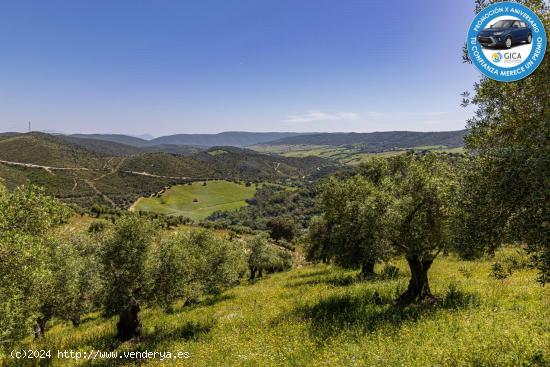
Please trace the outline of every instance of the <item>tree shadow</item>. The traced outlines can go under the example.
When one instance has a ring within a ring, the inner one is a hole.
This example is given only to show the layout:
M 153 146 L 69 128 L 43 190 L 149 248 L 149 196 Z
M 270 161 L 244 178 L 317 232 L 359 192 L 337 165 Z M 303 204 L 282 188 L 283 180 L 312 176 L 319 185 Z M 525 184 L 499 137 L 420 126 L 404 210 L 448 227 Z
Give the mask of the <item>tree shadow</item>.
M 308 272 L 303 274 L 299 274 L 293 275 L 289 278 L 295 278 L 300 279 L 309 278 L 326 275 L 331 273 L 330 269 L 320 269 L 322 270 L 317 270 L 312 272 Z
M 335 286 L 335 287 L 348 286 L 354 283 L 362 281 L 355 275 L 332 275 L 334 276 L 316 278 L 314 279 L 306 279 L 295 281 L 290 282 L 286 284 L 286 288 L 291 288 L 305 286 L 312 286 L 320 284 L 325 284 Z
M 201 322 L 189 321 L 184 324 L 174 328 L 170 328 L 164 325 L 154 329 L 154 331 L 145 335 L 141 341 L 140 344 L 147 346 L 149 348 L 153 348 L 165 342 L 188 341 L 192 340 L 195 341 L 203 338 L 207 336 L 215 325 L 217 323 L 213 320 L 199 321 Z
M 422 302 L 404 307 L 395 304 L 393 295 L 381 295 L 371 289 L 364 292 L 348 293 L 327 297 L 312 305 L 307 305 L 297 308 L 292 315 L 308 322 L 310 335 L 315 339 L 322 343 L 327 339 L 349 330 L 365 333 L 373 332 L 382 327 L 390 327 L 397 328 L 405 322 L 414 322 L 424 316 L 432 314 L 441 309 L 458 309 L 479 306 L 479 298 L 477 294 L 470 294 L 455 289 L 448 292 L 442 297 L 433 299 L 429 302 Z
M 214 320 L 206 320 L 208 321 L 196 322 L 191 321 L 173 328 L 164 325 L 154 329 L 152 332 L 144 334 L 138 342 L 131 342 L 130 348 L 124 348 L 124 350 L 135 352 L 156 351 L 160 351 L 164 352 L 169 351 L 162 344 L 183 341 L 194 341 L 201 340 L 207 336 L 215 325 Z M 140 365 L 154 360 L 158 363 L 159 359 L 145 358 L 141 359 L 137 358 L 124 358 L 119 356 L 123 356 L 123 350 L 117 350 L 118 358 L 107 358 L 87 361 L 83 366 L 103 367 L 129 365 Z M 113 352 L 114 348 L 104 350 Z
M 235 298 L 235 296 L 222 293 L 216 295 L 212 295 L 200 300 L 198 300 L 188 304 L 182 304 L 174 308 L 171 312 L 171 314 L 177 314 L 197 309 L 204 307 L 208 307 L 226 301 L 231 300 Z

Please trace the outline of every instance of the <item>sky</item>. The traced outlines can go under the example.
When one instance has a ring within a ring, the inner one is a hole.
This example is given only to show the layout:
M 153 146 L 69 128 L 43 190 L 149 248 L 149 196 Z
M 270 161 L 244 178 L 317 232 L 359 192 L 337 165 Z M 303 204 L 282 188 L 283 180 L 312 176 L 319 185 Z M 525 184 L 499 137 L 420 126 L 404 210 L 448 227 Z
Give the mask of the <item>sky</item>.
M 74 133 L 111 133 L 165 135 L 179 133 L 215 133 L 223 131 L 348 131 L 363 132 L 397 130 L 434 131 L 463 129 L 472 111 L 460 107 L 460 93 L 471 89 L 479 75 L 472 65 L 461 63 L 462 48 L 473 16 L 473 0 L 423 0 L 411 1 L 371 0 L 116 0 L 36 0 L 0 1 L 0 131 L 25 131 L 30 120 L 34 130 Z

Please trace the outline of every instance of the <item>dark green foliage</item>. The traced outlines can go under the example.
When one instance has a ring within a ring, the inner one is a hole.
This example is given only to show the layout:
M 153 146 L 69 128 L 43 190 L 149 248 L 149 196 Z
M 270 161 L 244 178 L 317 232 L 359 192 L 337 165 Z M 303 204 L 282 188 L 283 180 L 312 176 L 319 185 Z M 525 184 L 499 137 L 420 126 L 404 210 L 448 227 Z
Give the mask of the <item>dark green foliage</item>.
M 266 225 L 270 232 L 270 237 L 276 241 L 283 239 L 290 242 L 294 238 L 295 234 L 295 228 L 294 224 L 290 218 L 275 218 L 268 221 Z
M 311 218 L 319 212 L 315 199 L 319 192 L 318 184 L 314 182 L 300 187 L 291 189 L 277 185 L 264 184 L 256 191 L 255 196 L 247 201 L 249 205 L 237 210 L 213 213 L 207 220 L 221 224 L 219 228 L 233 226 L 245 226 L 257 230 L 269 230 L 267 225 L 269 221 L 281 218 L 287 218 L 293 222 L 296 232 L 306 228 Z
M 411 148 L 421 146 L 437 146 L 458 147 L 463 146 L 463 138 L 466 134 L 467 130 L 458 130 L 460 131 L 437 132 L 420 132 L 400 131 L 384 132 L 362 133 L 323 133 L 290 137 L 278 140 L 269 144 L 274 145 L 320 145 L 341 146 L 350 145 L 361 146 L 364 151 L 373 152 L 377 152 L 386 150 L 403 149 Z
M 12 192 L 7 192 L 0 185 L 0 326 L 0 349 L 10 345 L 16 340 L 29 334 L 37 319 L 41 317 L 41 310 L 48 295 L 48 289 L 45 285 L 49 284 L 52 274 L 52 262 L 49 255 L 56 244 L 55 239 L 49 233 L 51 229 L 66 220 L 69 213 L 68 209 L 58 201 L 45 195 L 43 191 L 34 187 L 21 187 Z
M 546 253 L 550 252 L 550 180 L 550 96 L 547 91 L 550 84 L 550 60 L 548 47 L 540 67 L 530 76 L 513 83 L 502 83 L 484 78 L 474 85 L 474 95 L 465 94 L 464 103 L 476 105 L 476 115 L 467 122 L 470 132 L 466 138 L 466 147 L 471 156 L 471 161 L 464 179 L 462 218 L 462 242 L 471 249 L 466 255 L 473 257 L 504 243 L 517 242 L 526 243 L 537 259 L 542 281 L 548 280 L 550 266 L 544 262 L 550 258 Z M 540 0 L 519 1 L 533 9 L 548 28 L 550 9 L 548 2 Z M 495 1 L 477 0 L 475 9 L 481 9 Z
M 286 270 L 292 267 L 292 256 L 290 252 L 272 244 L 262 236 L 257 236 L 249 243 L 250 253 L 248 263 L 250 274 L 250 279 L 254 279 L 258 276 L 261 277 L 266 273 L 276 272 Z
M 333 177 L 326 181 L 319 199 L 319 203 L 322 213 L 321 217 L 312 222 L 309 235 L 311 245 L 308 252 L 308 259 L 326 260 L 331 259 L 338 265 L 350 268 L 362 268 L 362 276 L 372 276 L 374 272 L 374 263 L 383 260 L 390 254 L 383 235 L 382 220 L 387 200 L 372 183 L 360 175 L 357 175 L 344 180 L 339 180 Z
M 498 280 L 503 280 L 507 278 L 512 274 L 511 270 L 506 268 L 499 262 L 494 262 L 491 268 L 491 277 Z
M 140 329 L 139 312 L 142 301 L 147 296 L 147 286 L 149 282 L 146 265 L 147 260 L 150 254 L 155 228 L 150 222 L 142 219 L 136 215 L 127 215 L 119 218 L 116 222 L 112 232 L 105 241 L 101 255 L 101 261 L 103 265 L 103 275 L 106 286 L 106 292 L 104 306 L 106 315 L 119 315 L 119 321 L 117 325 L 117 338 L 123 341 L 141 336 Z
M 380 277 L 383 279 L 392 279 L 397 278 L 400 274 L 399 268 L 393 265 L 389 264 L 385 264 L 380 273 Z
M 95 221 L 91 223 L 88 229 L 88 232 L 91 233 L 97 233 L 101 232 L 105 230 L 107 226 L 107 222 L 103 221 Z
M 424 154 L 410 154 L 381 160 L 374 160 L 362 167 L 357 175 L 340 179 L 332 178 L 325 183 L 320 202 L 323 216 L 313 222 L 310 232 L 309 258 L 334 261 L 338 264 L 347 267 L 362 267 L 362 275 L 372 275 L 375 262 L 394 254 L 402 254 L 408 262 L 411 272 L 411 278 L 408 289 L 399 297 L 398 303 L 405 304 L 431 296 L 427 274 L 436 256 L 441 252 L 450 248 L 451 240 L 450 222 L 454 211 L 454 193 L 456 189 L 456 171 L 452 157 L 430 153 Z

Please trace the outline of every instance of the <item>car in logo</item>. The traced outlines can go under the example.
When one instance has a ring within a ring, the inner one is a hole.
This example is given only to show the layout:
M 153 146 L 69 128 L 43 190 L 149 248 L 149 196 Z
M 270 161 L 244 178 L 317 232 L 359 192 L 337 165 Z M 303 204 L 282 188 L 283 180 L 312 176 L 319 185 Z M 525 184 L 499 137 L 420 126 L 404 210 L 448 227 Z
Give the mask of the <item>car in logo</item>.
M 520 44 L 524 42 L 528 44 L 532 43 L 532 32 L 530 26 L 525 22 L 514 19 L 505 19 L 498 21 L 489 27 L 482 30 L 478 33 L 477 40 L 484 47 L 502 47 L 509 49 L 514 45 Z

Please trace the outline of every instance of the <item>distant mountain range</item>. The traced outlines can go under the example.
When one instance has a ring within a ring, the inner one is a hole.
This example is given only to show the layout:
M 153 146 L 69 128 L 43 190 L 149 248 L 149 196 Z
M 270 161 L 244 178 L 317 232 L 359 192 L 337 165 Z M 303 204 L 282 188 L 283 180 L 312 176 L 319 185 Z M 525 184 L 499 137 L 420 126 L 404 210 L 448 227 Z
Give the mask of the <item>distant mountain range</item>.
M 278 132 L 268 132 L 264 133 L 250 132 L 224 132 L 216 134 L 180 134 L 164 136 L 148 140 L 128 135 L 106 134 L 74 134 L 69 136 L 78 138 L 102 140 L 114 142 L 129 145 L 136 147 L 149 147 L 163 145 L 182 145 L 202 147 L 223 146 L 245 147 L 251 145 L 260 144 L 280 139 L 303 135 L 308 133 Z
M 256 145 L 319 145 L 332 146 L 359 145 L 368 150 L 377 151 L 381 150 L 402 149 L 421 146 L 445 146 L 451 148 L 463 146 L 463 139 L 468 130 L 458 130 L 456 131 L 428 132 L 400 131 L 361 133 L 311 133 L 277 132 L 258 133 L 254 132 L 224 132 L 216 134 L 182 134 L 170 135 L 147 140 L 127 135 L 105 134 L 74 134 L 67 137 L 93 140 L 108 141 L 139 148 L 148 148 L 148 151 L 160 151 L 178 153 L 178 146 L 194 147 L 198 149 L 203 149 L 215 146 L 223 146 L 246 147 Z M 190 149 L 186 149 L 181 154 L 185 154 Z
M 445 146 L 451 148 L 460 147 L 464 145 L 463 140 L 468 130 L 460 130 L 456 131 L 430 132 L 397 131 L 364 133 L 320 133 L 287 137 L 283 138 L 267 143 L 269 145 L 317 145 L 340 146 L 353 145 L 360 146 L 365 150 L 375 151 L 397 149 L 404 149 L 425 146 Z

